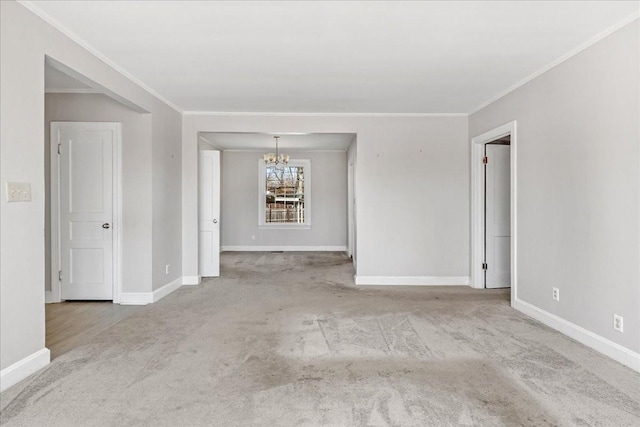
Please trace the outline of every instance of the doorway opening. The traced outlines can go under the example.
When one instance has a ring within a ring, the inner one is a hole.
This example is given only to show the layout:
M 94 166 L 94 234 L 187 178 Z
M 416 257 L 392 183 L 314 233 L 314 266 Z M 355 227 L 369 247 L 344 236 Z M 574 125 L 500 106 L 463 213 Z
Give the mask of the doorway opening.
M 472 138 L 471 145 L 472 207 L 471 212 L 472 239 L 471 246 L 471 280 L 473 288 L 511 288 L 511 302 L 513 306 L 517 293 L 517 223 L 516 153 L 517 145 L 516 122 L 514 121 Z
M 510 134 L 497 140 L 484 144 L 485 154 L 483 158 L 484 176 L 484 259 L 483 264 L 485 288 L 510 288 L 511 265 L 510 254 L 510 240 L 511 235 L 510 224 Z
M 352 133 L 230 132 L 200 131 L 198 135 L 198 268 L 200 277 L 214 277 L 223 272 L 219 272 L 219 253 L 224 252 L 277 252 L 302 251 L 321 252 L 325 251 L 346 253 L 355 263 L 357 257 L 355 208 L 357 167 L 356 162 L 356 135 Z M 287 162 L 278 164 L 270 160 L 270 153 L 275 151 L 275 135 L 279 146 L 279 154 Z M 208 265 L 212 259 L 215 265 L 211 270 Z M 215 157 L 213 165 L 209 159 Z
M 356 187 L 357 165 L 357 135 L 354 135 L 352 140 L 347 149 L 347 156 L 348 170 L 347 174 L 348 210 L 348 234 L 347 255 L 351 257 L 354 267 L 357 271 L 357 241 L 356 214 L 357 210 L 356 201 Z

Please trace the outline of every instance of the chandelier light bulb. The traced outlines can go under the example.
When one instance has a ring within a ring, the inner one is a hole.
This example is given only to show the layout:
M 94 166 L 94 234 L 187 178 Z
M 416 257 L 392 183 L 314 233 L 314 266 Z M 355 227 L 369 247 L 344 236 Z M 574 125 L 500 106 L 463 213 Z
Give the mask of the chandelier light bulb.
M 275 153 L 264 154 L 263 157 L 265 164 L 272 164 L 276 166 L 281 165 L 285 165 L 289 162 L 290 156 L 286 154 L 279 154 L 278 144 L 280 136 L 274 136 L 276 143 L 276 149 Z

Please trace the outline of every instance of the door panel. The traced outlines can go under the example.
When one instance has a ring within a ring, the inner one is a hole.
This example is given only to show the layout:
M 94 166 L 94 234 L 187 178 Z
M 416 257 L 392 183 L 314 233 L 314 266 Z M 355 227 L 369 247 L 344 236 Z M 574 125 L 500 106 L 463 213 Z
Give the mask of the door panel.
M 203 277 L 219 277 L 220 229 L 220 151 L 202 150 L 199 153 L 198 185 L 199 239 L 199 275 Z
M 105 254 L 103 249 L 83 248 L 71 248 L 70 255 L 70 283 L 100 283 L 104 277 L 104 262 Z
M 99 228 L 95 222 L 85 221 L 78 221 L 70 224 L 70 239 L 78 241 L 81 240 L 104 240 L 106 236 L 105 235 L 106 230 L 102 228 L 101 223 Z
M 109 156 L 112 149 L 108 140 L 109 135 L 92 135 L 90 131 L 75 132 L 75 136 L 67 131 L 63 131 L 61 135 L 66 138 L 62 151 L 68 159 L 69 177 L 69 212 L 78 214 L 89 213 L 103 213 L 106 207 L 104 197 L 111 193 L 110 188 L 111 176 L 105 176 L 103 156 Z M 110 183 L 104 182 L 106 177 Z M 107 141 L 102 140 L 106 137 Z
M 61 284 L 61 298 L 65 300 L 81 299 L 94 300 L 113 300 L 113 154 L 117 129 L 115 124 L 75 123 L 54 123 L 59 140 L 59 232 Z
M 510 287 L 511 279 L 511 253 L 510 218 L 510 145 L 487 144 L 485 147 L 488 160 L 486 167 L 486 185 L 485 200 L 486 224 L 485 261 L 487 265 L 485 280 L 485 288 L 499 288 Z

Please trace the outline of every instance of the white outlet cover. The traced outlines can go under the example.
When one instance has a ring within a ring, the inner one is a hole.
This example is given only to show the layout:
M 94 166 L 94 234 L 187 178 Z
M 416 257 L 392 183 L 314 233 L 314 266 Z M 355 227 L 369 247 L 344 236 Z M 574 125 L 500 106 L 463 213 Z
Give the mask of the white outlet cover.
M 31 192 L 30 183 L 6 182 L 6 194 L 7 202 L 26 202 L 31 201 Z
M 554 300 L 559 301 L 559 289 L 554 287 L 553 290 L 552 296 Z
M 623 332 L 623 317 L 618 315 L 614 314 L 614 320 L 613 325 L 614 329 L 620 332 Z

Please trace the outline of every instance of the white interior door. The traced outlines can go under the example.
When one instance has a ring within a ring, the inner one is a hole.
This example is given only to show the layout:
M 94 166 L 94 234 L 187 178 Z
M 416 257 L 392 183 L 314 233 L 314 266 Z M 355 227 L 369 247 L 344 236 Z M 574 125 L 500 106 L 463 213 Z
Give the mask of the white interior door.
M 485 278 L 485 288 L 499 288 L 510 287 L 511 279 L 511 259 L 510 210 L 510 145 L 485 144 L 487 160 L 486 166 L 485 217 L 485 261 L 486 265 Z
M 52 137 L 57 137 L 58 161 L 58 227 L 60 295 L 63 300 L 113 300 L 113 265 L 114 261 L 113 228 L 113 200 L 114 149 L 119 130 L 118 125 L 113 123 L 52 123 Z
M 200 150 L 199 155 L 198 185 L 199 193 L 199 274 L 203 277 L 215 277 L 219 276 L 220 230 L 220 152 L 212 150 Z
M 354 249 L 354 213 L 353 204 L 354 194 L 353 190 L 354 180 L 353 171 L 354 169 L 352 160 L 348 164 L 348 181 L 347 185 L 348 199 L 348 204 L 347 208 L 348 212 L 348 240 L 347 255 L 353 257 Z

